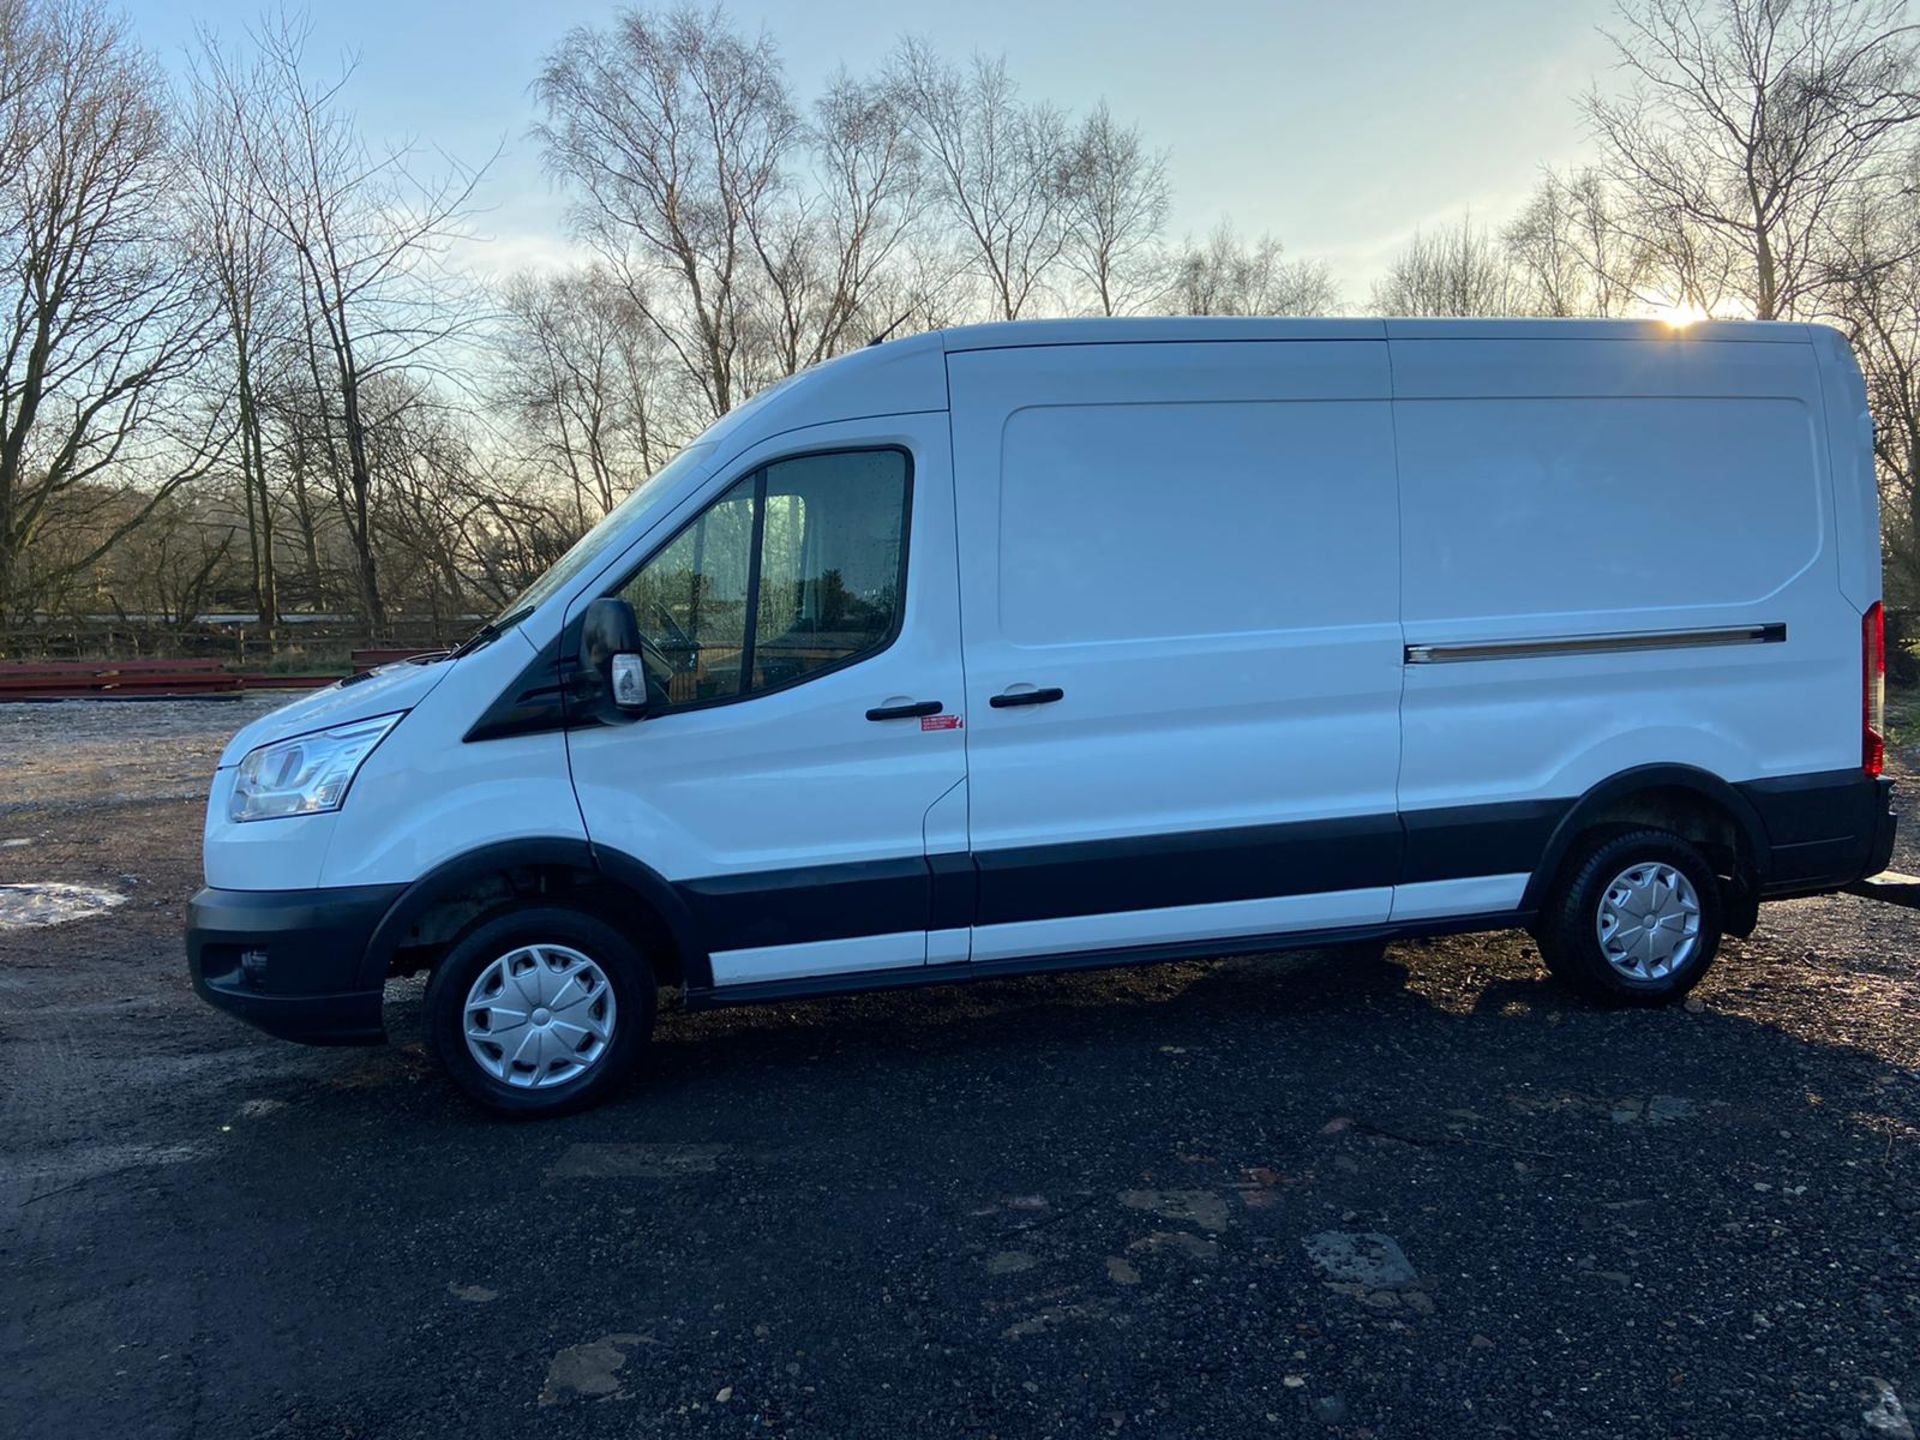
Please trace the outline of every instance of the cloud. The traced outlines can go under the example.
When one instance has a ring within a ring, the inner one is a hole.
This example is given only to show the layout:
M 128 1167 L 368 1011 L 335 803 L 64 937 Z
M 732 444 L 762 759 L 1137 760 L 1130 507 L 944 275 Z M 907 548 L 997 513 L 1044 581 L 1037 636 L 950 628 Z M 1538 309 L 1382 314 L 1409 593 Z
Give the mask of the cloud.
M 484 280 L 491 280 L 522 271 L 556 271 L 582 263 L 591 257 L 589 250 L 555 230 L 523 229 L 495 229 L 488 233 L 465 238 L 450 247 L 448 258 L 452 264 Z

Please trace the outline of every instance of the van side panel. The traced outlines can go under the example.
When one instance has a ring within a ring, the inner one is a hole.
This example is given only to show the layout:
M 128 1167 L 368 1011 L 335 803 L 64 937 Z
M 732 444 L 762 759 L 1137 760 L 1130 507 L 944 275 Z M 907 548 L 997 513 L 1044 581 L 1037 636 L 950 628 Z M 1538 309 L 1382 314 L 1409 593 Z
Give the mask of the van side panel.
M 1731 782 L 1858 769 L 1860 700 L 1858 611 L 1840 591 L 1822 378 L 1810 343 L 1718 343 L 1676 340 L 1393 340 L 1401 486 L 1406 666 L 1400 804 L 1413 834 L 1428 811 L 1510 806 L 1518 826 L 1619 772 L 1651 764 L 1690 765 Z M 1483 875 L 1512 870 L 1513 851 L 1496 825 L 1470 843 L 1487 847 Z M 1472 858 L 1449 846 L 1454 875 L 1472 873 Z M 1407 884 L 1430 880 L 1412 846 Z

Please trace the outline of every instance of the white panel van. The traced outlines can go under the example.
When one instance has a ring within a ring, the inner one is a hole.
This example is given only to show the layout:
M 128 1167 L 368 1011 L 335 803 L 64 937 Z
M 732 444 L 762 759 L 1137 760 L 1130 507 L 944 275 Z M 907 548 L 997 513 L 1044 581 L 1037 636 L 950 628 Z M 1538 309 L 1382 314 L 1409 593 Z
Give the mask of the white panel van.
M 635 1061 L 665 986 L 694 1006 L 1333 942 L 1524 925 L 1561 980 L 1617 1003 L 1672 1001 L 1700 979 L 1724 934 L 1751 931 L 1761 900 L 1840 889 L 1885 866 L 1895 829 L 1882 767 L 1880 538 L 1864 384 L 1840 336 L 1788 323 L 1175 320 L 1034 322 L 953 330 L 875 346 L 805 372 L 728 415 L 642 486 L 503 613 L 450 655 L 357 677 L 254 722 L 231 742 L 215 774 L 187 940 L 193 981 L 204 998 L 281 1037 L 331 1044 L 380 1040 L 384 981 L 425 969 L 432 1049 L 464 1091 L 501 1110 L 565 1109 L 602 1095 Z

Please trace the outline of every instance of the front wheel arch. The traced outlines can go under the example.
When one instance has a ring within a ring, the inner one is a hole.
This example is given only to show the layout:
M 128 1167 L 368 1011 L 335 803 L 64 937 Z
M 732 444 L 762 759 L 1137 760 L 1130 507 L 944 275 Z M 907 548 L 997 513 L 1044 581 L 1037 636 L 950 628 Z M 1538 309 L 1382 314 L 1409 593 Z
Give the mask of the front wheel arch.
M 595 1104 L 615 1092 L 637 1065 L 650 1038 L 657 1009 L 657 982 L 646 955 L 618 929 L 586 909 L 561 903 L 534 903 L 508 908 L 468 932 L 447 953 L 428 984 L 425 1000 L 426 1036 L 429 1049 L 450 1081 L 473 1102 L 497 1114 L 526 1117 L 563 1114 Z M 467 1035 L 471 1009 L 472 995 L 489 969 L 531 955 L 531 972 L 560 976 L 558 993 L 521 993 L 514 1033 L 532 1042 L 534 1064 L 518 1083 L 497 1071 L 504 1057 L 496 1050 L 491 1068 L 483 1068 Z M 603 1052 L 584 1071 L 568 1074 L 563 1069 L 590 1038 L 591 1021 L 579 1019 L 592 998 L 582 999 L 577 974 L 597 971 L 608 982 L 599 993 L 617 997 L 604 1017 L 608 1036 Z M 562 977 L 568 951 L 577 969 Z M 562 1069 L 546 1083 L 536 1077 Z M 550 1016 L 537 1006 L 554 1005 Z
M 646 953 L 661 984 L 702 985 L 710 983 L 710 963 L 683 902 L 671 884 L 650 867 L 622 853 L 575 838 L 549 837 L 498 842 L 452 857 L 412 883 L 390 907 L 370 938 L 360 969 L 364 988 L 379 989 L 390 975 L 431 968 L 472 929 L 517 906 L 543 901 L 575 906 L 615 927 Z

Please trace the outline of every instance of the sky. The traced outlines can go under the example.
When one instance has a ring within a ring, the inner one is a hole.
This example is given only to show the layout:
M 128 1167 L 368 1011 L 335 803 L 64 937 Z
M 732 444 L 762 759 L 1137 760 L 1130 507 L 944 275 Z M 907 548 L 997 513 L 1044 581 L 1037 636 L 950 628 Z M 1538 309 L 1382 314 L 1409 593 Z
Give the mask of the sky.
M 1352 310 L 1365 306 L 1369 284 L 1416 228 L 1456 222 L 1464 213 L 1498 224 L 1532 188 L 1543 166 L 1575 164 L 1593 153 L 1574 99 L 1594 81 L 1611 81 L 1610 0 L 1025 0 L 809 0 L 788 4 L 735 0 L 726 7 L 743 29 L 765 29 L 777 40 L 795 96 L 806 100 L 841 63 L 858 75 L 875 69 L 901 33 L 927 36 L 947 56 L 1004 55 L 1025 96 L 1081 112 L 1103 98 L 1169 157 L 1172 238 L 1203 235 L 1226 216 L 1248 237 L 1271 230 L 1293 256 L 1325 261 Z M 474 163 L 505 147 L 486 177 L 470 264 L 496 273 L 563 260 L 568 253 L 563 200 L 544 178 L 528 129 L 535 117 L 529 85 L 541 59 L 572 26 L 606 24 L 615 0 L 315 0 L 310 57 L 326 64 L 358 56 L 350 100 L 370 136 L 414 140 Z M 261 0 L 131 0 L 126 6 L 139 38 L 177 71 L 200 28 L 237 42 L 262 12 Z

